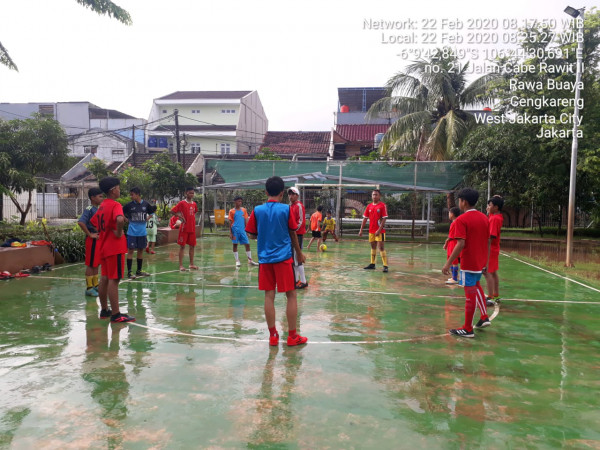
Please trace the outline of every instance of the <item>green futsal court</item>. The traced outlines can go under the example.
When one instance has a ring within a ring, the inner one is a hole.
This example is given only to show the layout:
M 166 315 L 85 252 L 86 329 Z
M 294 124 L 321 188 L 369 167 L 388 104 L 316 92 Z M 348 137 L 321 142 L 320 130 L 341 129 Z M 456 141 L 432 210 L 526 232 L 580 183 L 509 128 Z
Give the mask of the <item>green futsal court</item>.
M 196 262 L 202 269 L 186 273 L 177 272 L 177 246 L 159 247 L 156 255 L 145 255 L 145 269 L 153 276 L 120 284 L 122 310 L 138 318 L 135 324 L 112 324 L 99 319 L 97 301 L 84 297 L 84 265 L 64 265 L 37 276 L 1 282 L 0 401 L 0 447 L 21 449 L 44 448 L 359 448 L 600 448 L 600 291 L 594 286 L 571 281 L 506 255 L 500 256 L 501 305 L 494 309 L 492 326 L 477 332 L 475 340 L 446 336 L 446 329 L 462 325 L 464 306 L 463 289 L 445 286 L 440 269 L 446 256 L 440 245 L 387 243 L 391 272 L 371 271 L 363 271 L 369 256 L 367 241 L 330 242 L 327 253 L 308 252 L 307 271 L 310 287 L 299 293 L 299 331 L 310 339 L 305 347 L 269 347 L 263 312 L 263 294 L 257 290 L 257 267 L 235 269 L 230 242 L 225 236 L 199 239 Z M 277 294 L 278 329 L 284 329 L 285 297 Z

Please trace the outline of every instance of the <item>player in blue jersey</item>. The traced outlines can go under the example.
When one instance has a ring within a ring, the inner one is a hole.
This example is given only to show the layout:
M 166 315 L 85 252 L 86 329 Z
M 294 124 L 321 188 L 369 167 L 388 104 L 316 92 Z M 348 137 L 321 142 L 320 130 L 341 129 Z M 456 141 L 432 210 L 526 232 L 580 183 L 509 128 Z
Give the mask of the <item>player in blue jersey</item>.
M 137 186 L 130 189 L 130 196 L 132 201 L 125 205 L 123 209 L 124 215 L 129 223 L 127 231 L 127 246 L 128 250 L 127 257 L 127 264 L 128 278 L 132 279 L 150 275 L 142 271 L 143 259 L 143 252 L 147 245 L 147 234 L 146 225 L 148 214 L 149 203 L 141 198 L 141 191 Z M 134 277 L 132 274 L 133 252 L 137 249 L 137 269 Z
M 276 315 L 274 303 L 276 291 L 286 293 L 287 301 L 286 314 L 289 328 L 287 342 L 288 347 L 307 343 L 307 338 L 297 334 L 297 302 L 293 266 L 292 247 L 296 253 L 298 261 L 304 262 L 305 258 L 299 245 L 296 233 L 297 225 L 290 211 L 290 206 L 281 203 L 285 188 L 283 180 L 277 175 L 266 180 L 267 203 L 256 207 L 249 218 L 245 231 L 258 240 L 258 254 L 260 263 L 259 272 L 259 289 L 265 291 L 265 315 L 270 334 L 269 345 L 276 346 L 279 342 L 279 335 L 276 328 Z
M 238 248 L 238 244 L 244 244 L 249 265 L 257 266 L 259 264 L 252 260 L 249 242 L 245 229 L 247 223 L 249 218 L 247 211 L 242 205 L 243 200 L 241 196 L 234 197 L 235 207 L 230 210 L 228 216 L 230 231 L 230 239 L 232 240 L 234 257 L 236 262 L 236 267 L 240 267 L 241 263 L 239 259 Z

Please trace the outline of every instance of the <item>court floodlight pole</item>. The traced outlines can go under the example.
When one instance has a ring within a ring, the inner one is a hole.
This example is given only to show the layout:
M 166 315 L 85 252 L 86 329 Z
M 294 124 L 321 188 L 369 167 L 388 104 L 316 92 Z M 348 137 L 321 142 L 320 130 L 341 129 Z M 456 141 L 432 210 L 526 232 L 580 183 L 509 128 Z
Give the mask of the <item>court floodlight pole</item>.
M 579 118 L 579 113 L 580 87 L 582 74 L 583 54 L 584 18 L 585 8 L 577 9 L 568 6 L 564 11 L 575 19 L 580 18 L 577 22 L 578 26 L 578 31 L 576 34 L 578 43 L 576 57 L 576 75 L 575 98 L 573 117 L 573 130 L 571 159 L 569 192 L 566 254 L 565 267 L 573 267 L 572 257 L 573 251 L 573 239 L 575 216 L 575 198 L 577 157 L 578 149 L 578 139 L 577 135 Z

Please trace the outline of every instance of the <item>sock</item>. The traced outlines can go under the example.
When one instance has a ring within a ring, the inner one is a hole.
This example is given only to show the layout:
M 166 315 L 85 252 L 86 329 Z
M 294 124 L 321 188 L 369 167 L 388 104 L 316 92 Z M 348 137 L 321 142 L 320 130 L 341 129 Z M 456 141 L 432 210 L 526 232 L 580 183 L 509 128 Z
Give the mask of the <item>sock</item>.
M 480 309 L 481 314 L 481 318 L 484 319 L 488 317 L 487 314 L 487 308 L 485 294 L 481 285 L 479 281 L 478 281 L 475 286 L 477 294 L 477 300 L 476 298 L 478 308 Z
M 141 272 L 143 263 L 143 259 L 139 258 L 137 260 L 137 272 Z
M 375 264 L 376 256 L 376 251 L 375 249 L 371 249 L 371 264 Z
M 387 252 L 385 250 L 381 250 L 383 251 L 380 251 L 380 255 L 384 266 L 388 266 L 387 259 Z
M 452 274 L 452 278 L 454 281 L 458 281 L 458 267 L 456 266 L 452 266 L 451 269 Z
M 300 280 L 302 283 L 306 283 L 306 278 L 304 270 L 304 264 L 297 266 L 297 270 L 299 274 L 300 278 Z
M 289 330 L 288 335 L 289 333 L 289 337 L 294 338 L 295 338 L 297 334 L 295 329 L 293 330 Z
M 128 273 L 130 273 L 132 269 L 132 261 L 133 263 L 132 259 L 127 259 L 127 267 Z
M 87 289 L 90 289 L 94 287 L 93 281 L 93 277 L 91 276 L 87 276 L 85 277 L 86 281 L 86 285 Z
M 466 287 L 464 288 L 466 297 L 465 310 L 465 322 L 462 328 L 469 332 L 473 330 L 473 325 L 472 325 L 474 313 L 476 308 L 477 289 L 476 286 L 472 286 Z
M 93 287 L 97 288 L 99 284 L 98 275 L 94 275 L 93 277 L 92 275 L 92 279 Z
M 251 255 L 251 251 L 246 251 L 247 258 L 250 260 L 252 259 Z
M 233 252 L 234 257 L 237 263 L 238 260 L 239 262 L 239 253 L 237 252 Z
M 271 327 L 273 328 L 269 328 L 269 330 L 270 336 L 274 336 L 278 335 L 276 328 L 277 327 Z
M 500 296 L 498 295 L 500 294 L 496 293 L 492 295 L 492 298 L 497 298 Z

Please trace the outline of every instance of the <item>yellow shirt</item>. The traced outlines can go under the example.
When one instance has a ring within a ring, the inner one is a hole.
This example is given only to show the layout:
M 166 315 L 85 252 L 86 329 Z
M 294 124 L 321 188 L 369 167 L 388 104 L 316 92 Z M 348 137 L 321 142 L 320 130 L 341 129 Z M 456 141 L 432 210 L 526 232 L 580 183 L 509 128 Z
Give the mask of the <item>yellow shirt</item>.
M 333 218 L 329 219 L 325 218 L 323 221 L 324 229 L 328 231 L 334 231 L 335 229 L 335 219 Z

